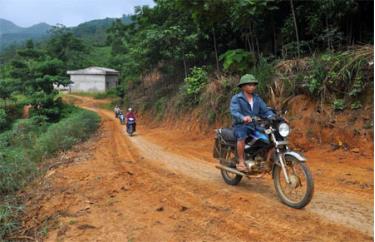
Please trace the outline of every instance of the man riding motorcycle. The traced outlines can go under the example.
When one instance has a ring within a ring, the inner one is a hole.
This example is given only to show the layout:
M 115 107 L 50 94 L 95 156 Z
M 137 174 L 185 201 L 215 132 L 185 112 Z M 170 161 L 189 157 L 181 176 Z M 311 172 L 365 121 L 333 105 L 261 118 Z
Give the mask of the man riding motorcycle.
M 135 115 L 132 109 L 133 108 L 128 108 L 128 112 L 126 114 L 126 123 L 128 128 L 129 118 L 131 118 L 135 121 L 136 119 Z M 134 133 L 136 130 L 136 122 L 134 122 L 133 126 L 134 128 Z
M 115 117 L 117 118 L 119 114 L 121 111 L 118 105 L 116 105 L 114 109 Z
M 268 109 L 265 103 L 255 92 L 258 82 L 258 81 L 252 74 L 247 74 L 242 76 L 238 85 L 241 89 L 241 92 L 233 96 L 231 100 L 230 107 L 230 111 L 233 119 L 234 133 L 237 140 L 237 146 L 238 160 L 239 162 L 236 166 L 237 170 L 244 172 L 247 172 L 248 170 L 244 160 L 244 155 L 245 141 L 247 137 L 255 131 L 252 122 L 252 117 L 257 116 L 265 118 L 271 118 L 276 115 L 272 111 Z M 269 159 L 272 153 L 270 149 L 267 159 Z

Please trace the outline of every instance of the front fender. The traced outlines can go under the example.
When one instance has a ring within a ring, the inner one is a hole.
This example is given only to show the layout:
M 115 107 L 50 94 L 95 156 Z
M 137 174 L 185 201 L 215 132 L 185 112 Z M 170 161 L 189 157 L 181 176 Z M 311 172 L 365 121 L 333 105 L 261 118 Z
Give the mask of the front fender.
M 299 161 L 300 162 L 304 162 L 302 163 L 306 162 L 306 158 L 302 155 L 297 152 L 293 151 L 286 151 L 288 152 L 284 152 L 284 158 L 289 157 L 287 156 L 292 157 Z M 278 160 L 275 160 L 274 164 L 273 162 L 272 171 L 272 178 L 274 178 L 274 175 L 275 169 L 277 166 L 281 166 Z
M 306 160 L 306 158 L 302 155 L 294 151 L 288 151 L 284 153 L 284 157 L 290 156 L 296 159 L 301 162 L 305 162 Z

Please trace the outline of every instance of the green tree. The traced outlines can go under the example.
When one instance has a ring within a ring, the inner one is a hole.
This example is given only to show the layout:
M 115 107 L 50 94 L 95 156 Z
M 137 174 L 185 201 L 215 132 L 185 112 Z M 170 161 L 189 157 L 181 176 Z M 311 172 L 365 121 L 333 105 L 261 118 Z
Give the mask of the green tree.
M 85 60 L 88 53 L 88 48 L 84 45 L 83 41 L 75 37 L 73 33 L 63 25 L 59 25 L 54 27 L 51 31 L 52 34 L 46 45 L 47 52 L 51 57 L 56 58 L 60 60 L 65 63 L 67 69 L 74 68 L 74 69 L 84 67 L 85 65 Z

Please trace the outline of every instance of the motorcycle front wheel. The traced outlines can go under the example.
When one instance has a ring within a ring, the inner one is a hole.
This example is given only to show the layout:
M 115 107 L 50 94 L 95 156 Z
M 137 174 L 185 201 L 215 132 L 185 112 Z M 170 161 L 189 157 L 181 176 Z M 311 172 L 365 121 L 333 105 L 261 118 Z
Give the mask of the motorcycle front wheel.
M 276 192 L 281 201 L 285 204 L 293 208 L 300 209 L 308 205 L 311 200 L 313 196 L 314 190 L 314 184 L 311 172 L 306 163 L 300 162 L 294 158 L 288 156 L 285 157 L 286 169 L 289 177 L 290 183 L 287 183 L 283 172 L 281 166 L 276 166 L 273 171 L 274 179 L 274 184 Z

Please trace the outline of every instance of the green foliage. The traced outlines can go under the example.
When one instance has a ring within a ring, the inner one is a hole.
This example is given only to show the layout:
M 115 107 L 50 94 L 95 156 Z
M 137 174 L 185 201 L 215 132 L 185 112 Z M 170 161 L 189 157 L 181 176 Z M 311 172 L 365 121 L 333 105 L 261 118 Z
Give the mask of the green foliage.
M 17 227 L 17 218 L 16 214 L 19 209 L 13 205 L 8 204 L 4 199 L 6 195 L 12 194 L 24 186 L 38 174 L 37 164 L 44 158 L 49 157 L 58 151 L 67 149 L 76 143 L 89 137 L 97 128 L 100 120 L 98 114 L 89 111 L 67 106 L 63 110 L 62 118 L 64 117 L 60 122 L 52 124 L 46 122 L 47 118 L 44 116 L 34 116 L 29 119 L 22 119 L 17 121 L 11 129 L 0 134 L 0 198 L 0 236 L 0 240 L 7 233 L 13 230 Z M 15 202 L 10 203 L 15 205 Z
M 61 150 L 65 150 L 69 149 L 72 145 L 89 137 L 97 128 L 99 124 L 100 120 L 97 114 L 93 112 L 85 110 L 81 110 L 72 113 L 68 118 L 64 119 L 59 122 L 55 124 L 50 125 L 47 130 L 43 134 L 39 136 L 35 143 L 33 154 L 34 158 L 41 159 L 53 155 L 56 151 Z
M 259 82 L 257 89 L 257 90 L 263 97 L 267 93 L 271 82 L 274 75 L 274 68 L 273 64 L 269 62 L 266 58 L 262 57 L 260 57 L 259 61 L 257 66 L 253 67 L 250 72 L 252 74 L 256 77 Z
M 8 124 L 8 120 L 6 112 L 4 109 L 0 109 L 0 130 L 4 129 L 7 125 Z
M 111 52 L 111 47 L 107 46 L 103 46 L 97 47 L 98 46 L 94 46 L 88 49 L 87 60 L 83 61 L 86 62 L 86 66 L 100 66 L 104 67 L 109 66 L 110 61 L 112 57 Z
M 16 92 L 16 88 L 11 81 L 7 80 L 0 80 L 0 99 L 2 99 L 5 103 L 5 107 L 6 105 L 7 100 L 8 100 L 12 98 L 12 94 L 15 90 Z
M 362 106 L 361 102 L 358 100 L 354 101 L 351 105 L 351 108 L 352 110 L 356 109 L 360 109 Z
M 368 63 L 372 60 L 372 54 L 373 48 L 369 46 L 362 46 L 351 50 L 342 52 L 329 52 L 315 55 L 311 58 L 292 62 L 293 61 L 280 62 L 278 65 L 282 73 L 289 78 L 292 88 L 297 91 L 303 90 L 316 100 L 321 100 L 323 103 L 327 101 L 331 102 L 335 99 L 343 99 L 354 102 L 359 101 L 367 88 L 372 86 L 373 80 L 368 77 L 370 67 Z M 352 108 L 357 108 L 360 106 L 356 104 Z
M 117 88 L 113 88 L 106 91 L 107 92 L 93 93 L 95 95 L 93 95 L 95 99 L 102 99 L 117 97 L 117 96 L 119 93 Z
M 0 173 L 1 176 L 0 181 L 0 194 L 8 194 L 16 191 L 22 187 L 35 175 L 36 171 L 36 164 L 32 162 L 28 156 L 25 151 L 20 148 L 8 148 L 7 150 L 1 151 L 0 156 L 1 154 L 0 162 L 1 166 Z
M 158 99 L 155 104 L 156 119 L 161 120 L 164 114 L 167 103 L 167 98 L 165 97 L 161 97 L 163 98 Z
M 216 112 L 211 110 L 209 111 L 208 112 L 208 124 L 213 124 L 216 120 Z
M 334 99 L 333 106 L 334 110 L 337 111 L 341 111 L 345 109 L 345 101 L 342 99 L 336 99 L 335 101 Z
M 229 50 L 224 53 L 224 54 L 220 55 L 219 59 L 223 62 L 224 70 L 227 71 L 235 72 L 241 74 L 245 74 L 250 67 L 254 65 L 256 60 L 254 54 L 242 49 L 237 49 L 235 50 Z
M 329 61 L 330 57 L 327 58 L 327 56 L 323 55 L 321 57 L 313 58 L 310 61 L 310 71 L 308 75 L 306 75 L 304 80 L 306 84 L 304 85 L 306 86 L 308 91 L 312 97 L 317 98 L 319 97 L 320 91 L 322 87 L 322 84 L 326 76 L 327 71 L 326 68 L 327 61 Z
M 185 84 L 184 89 L 188 97 L 191 97 L 194 104 L 198 103 L 199 101 L 199 93 L 200 95 L 202 89 L 204 88 L 208 81 L 208 74 L 206 70 L 204 68 L 200 67 L 193 67 L 190 74 L 186 79 L 185 77 Z
M 56 58 L 62 61 L 66 64 L 67 69 L 83 67 L 82 59 L 87 53 L 87 48 L 80 39 L 76 38 L 72 32 L 64 26 L 59 25 L 53 27 L 51 31 L 52 34 L 48 41 L 46 46 L 48 54 L 52 57 Z
M 58 92 L 54 90 L 54 84 L 59 85 L 66 85 L 70 83 L 65 73 L 67 69 L 70 65 L 74 65 L 74 58 L 80 58 L 80 53 L 85 53 L 85 49 L 82 43 L 63 27 L 55 27 L 51 39 L 48 40 L 45 49 L 39 49 L 30 41 L 26 44 L 26 48 L 22 48 L 18 50 L 16 55 L 10 65 L 12 70 L 9 73 L 11 81 L 0 81 L 0 97 L 5 101 L 10 98 L 13 93 L 20 93 L 26 96 L 28 103 L 32 105 L 32 115 L 46 115 L 51 121 L 55 122 L 59 120 L 62 106 L 62 102 L 57 96 Z
M 5 236 L 6 235 L 10 233 L 18 227 L 19 225 L 17 221 L 17 216 L 19 216 L 23 207 L 15 205 L 12 205 L 18 203 L 14 201 L 4 201 L 4 203 L 0 205 L 0 239 L 4 238 Z

